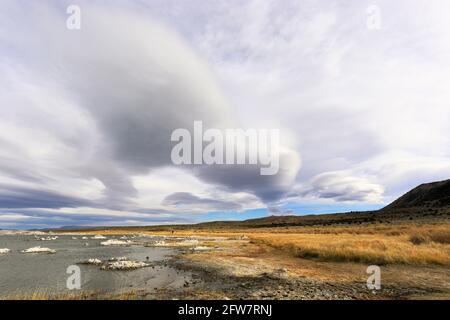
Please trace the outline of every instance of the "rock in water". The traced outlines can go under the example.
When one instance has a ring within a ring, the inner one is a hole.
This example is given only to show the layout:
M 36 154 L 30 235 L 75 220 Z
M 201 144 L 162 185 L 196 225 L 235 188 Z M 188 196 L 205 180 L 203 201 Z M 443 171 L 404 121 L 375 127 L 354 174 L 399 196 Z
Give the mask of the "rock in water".
M 56 253 L 56 251 L 52 249 L 48 248 L 43 248 L 39 246 L 35 247 L 34 247 L 24 250 L 20 251 L 23 253 L 52 253 L 50 254 Z
M 113 261 L 115 262 L 110 262 L 105 265 L 100 269 L 105 270 L 125 270 L 123 271 L 129 270 L 133 270 L 141 268 L 148 267 L 149 265 L 143 262 L 135 261 Z

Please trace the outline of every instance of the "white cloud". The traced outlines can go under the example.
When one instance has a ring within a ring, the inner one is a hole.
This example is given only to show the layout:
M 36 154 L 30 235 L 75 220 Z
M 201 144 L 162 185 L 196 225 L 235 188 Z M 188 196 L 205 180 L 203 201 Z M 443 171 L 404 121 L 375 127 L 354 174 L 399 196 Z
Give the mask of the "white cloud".
M 18 221 L 29 220 L 33 218 L 33 217 L 21 214 L 16 214 L 10 213 L 12 214 L 2 214 L 4 213 L 0 214 L 0 220 L 2 223 L 5 222 L 14 222 Z
M 355 202 L 380 203 L 382 199 L 382 195 L 384 191 L 383 186 L 370 182 L 370 180 L 364 177 L 353 176 L 350 172 L 342 171 L 337 171 L 335 172 L 327 172 L 317 175 L 311 180 L 310 185 L 300 192 L 301 197 L 315 197 L 327 199 L 332 199 L 339 202 Z

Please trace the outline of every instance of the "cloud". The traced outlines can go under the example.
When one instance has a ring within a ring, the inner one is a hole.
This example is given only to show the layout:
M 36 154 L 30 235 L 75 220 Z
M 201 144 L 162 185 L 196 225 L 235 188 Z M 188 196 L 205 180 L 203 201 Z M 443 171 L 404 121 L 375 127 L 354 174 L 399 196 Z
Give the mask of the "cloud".
M 33 217 L 25 215 L 19 214 L 0 214 L 0 220 L 3 224 L 3 222 L 13 221 L 20 221 L 32 219 Z
M 208 210 L 226 211 L 235 210 L 242 210 L 242 205 L 234 202 L 215 199 L 207 198 L 202 198 L 192 194 L 188 192 L 178 192 L 167 196 L 163 201 L 163 204 L 170 206 L 177 207 L 191 206 Z
M 190 128 L 198 118 L 214 128 L 231 122 L 227 104 L 206 67 L 177 35 L 162 25 L 132 12 L 123 13 L 113 8 L 107 11 L 103 8 L 85 3 L 83 7 L 83 28 L 78 33 L 66 30 L 63 16 L 55 7 L 36 5 L 30 6 L 26 33 L 21 26 L 15 36 L 5 39 L 5 46 L 15 47 L 19 56 L 26 56 L 21 61 L 28 71 L 23 71 L 23 77 L 38 87 L 43 83 L 47 84 L 48 95 L 53 96 L 52 90 L 60 90 L 54 94 L 61 97 L 60 103 L 78 106 L 75 111 L 89 117 L 98 133 L 91 138 L 95 143 L 92 152 L 92 160 L 84 164 L 80 169 L 81 174 L 92 175 L 104 184 L 108 195 L 134 196 L 135 192 L 127 176 L 146 172 L 150 169 L 170 164 L 170 133 L 177 128 Z M 34 36 L 42 38 L 39 42 L 33 41 Z M 14 24 L 11 18 L 5 22 Z
M 230 3 L 222 4 L 224 10 L 209 19 L 206 27 L 193 39 L 207 59 L 214 62 L 214 70 L 220 75 L 241 112 L 242 121 L 277 124 L 294 137 L 292 145 L 302 156 L 302 169 L 297 178 L 298 185 L 304 185 L 314 177 L 326 172 L 343 171 L 358 168 L 357 176 L 369 177 L 372 184 L 382 184 L 386 190 L 385 199 L 389 199 L 407 191 L 405 181 L 394 173 L 382 170 L 377 173 L 373 170 L 377 160 L 383 158 L 383 164 L 399 173 L 408 168 L 397 164 L 396 157 L 388 158 L 395 153 L 400 153 L 412 163 L 418 158 L 427 158 L 427 169 L 420 165 L 415 173 L 408 176 L 408 186 L 421 183 L 425 176 L 448 178 L 447 172 L 442 170 L 438 159 L 450 159 L 449 150 L 441 147 L 450 143 L 450 126 L 444 122 L 450 111 L 447 106 L 450 96 L 442 84 L 449 82 L 450 67 L 449 22 L 444 13 L 450 7 L 446 1 L 438 1 L 424 14 L 426 4 L 420 1 L 377 2 L 382 14 L 380 32 L 366 28 L 367 9 L 372 3 L 364 1 L 344 6 L 340 0 L 322 4 L 305 1 L 284 1 L 281 7 L 277 2 L 253 0 L 239 6 Z M 355 196 L 365 202 L 365 196 Z
M 197 175 L 205 181 L 216 184 L 222 184 L 229 192 L 248 192 L 256 195 L 265 202 L 275 201 L 281 198 L 292 186 L 296 178 L 301 166 L 301 157 L 294 151 L 286 148 L 281 150 L 279 155 L 280 169 L 276 175 L 260 175 L 260 165 L 232 165 L 204 166 L 197 170 Z
M 90 4 L 86 1 L 83 5 L 83 27 L 78 33 L 65 29 L 64 16 L 57 9 L 49 6 L 34 5 L 29 8 L 26 18 L 26 26 L 16 26 L 14 19 L 8 18 L 3 22 L 8 28 L 17 30 L 14 37 L 5 36 L 5 45 L 14 49 L 24 67 L 15 78 L 21 84 L 25 81 L 31 83 L 28 91 L 35 93 L 23 108 L 32 121 L 40 119 L 39 110 L 53 114 L 64 123 L 52 123 L 44 118 L 40 123 L 43 127 L 29 126 L 41 135 L 43 140 L 51 138 L 53 145 L 61 143 L 61 149 L 74 149 L 87 140 L 90 144 L 83 147 L 85 161 L 69 169 L 79 176 L 100 181 L 106 189 L 102 190 L 105 205 L 114 208 L 131 206 L 138 192 L 132 184 L 131 176 L 145 174 L 149 171 L 171 165 L 170 152 L 173 146 L 170 142 L 171 133 L 178 128 L 192 129 L 194 120 L 201 120 L 206 127 L 223 129 L 238 126 L 233 112 L 204 62 L 196 56 L 185 42 L 174 32 L 162 24 L 129 10 L 124 12 L 111 7 L 107 12 L 100 6 Z M 259 173 L 236 167 L 226 169 L 232 176 L 246 176 L 246 191 L 254 192 L 263 198 L 275 197 L 281 193 L 277 190 L 271 193 L 272 181 L 260 180 Z M 236 182 L 211 173 L 210 168 L 200 168 L 193 173 L 207 182 L 221 184 L 234 190 Z M 69 111 L 75 116 L 70 120 L 79 120 L 68 128 L 81 135 L 68 137 L 62 126 L 67 121 L 61 113 Z M 296 172 L 289 166 L 276 179 L 280 181 L 286 179 L 292 181 Z M 17 104 L 20 97 L 8 95 L 9 104 Z M 263 192 L 251 189 L 255 182 L 266 188 Z M 48 110 L 58 103 L 64 105 L 56 110 Z M 54 136 L 45 136 L 48 131 L 56 131 Z M 41 41 L 36 42 L 33 35 L 40 37 Z M 65 166 L 60 162 L 54 166 Z
M 384 190 L 382 186 L 371 182 L 367 178 L 353 176 L 347 172 L 325 172 L 313 178 L 308 189 L 301 194 L 304 196 L 310 196 L 312 195 L 320 198 L 333 199 L 340 202 L 345 201 L 362 201 L 372 203 L 381 201 Z
M 98 226 L 127 225 L 143 225 L 175 223 L 186 223 L 196 217 L 184 217 L 167 215 L 163 214 L 157 215 L 150 215 L 130 213 L 124 219 L 124 214 L 112 214 L 115 212 L 101 213 L 96 210 L 90 210 L 90 212 L 81 214 L 82 213 L 63 212 L 55 210 L 17 209 L 16 208 L 13 212 L 9 211 L 0 210 L 0 227 L 5 228 L 36 229 L 37 228 L 55 228 L 63 226 L 83 226 L 87 227 Z
M 278 206 L 269 206 L 268 209 L 268 213 L 271 215 L 276 216 L 280 216 L 295 215 L 295 211 L 291 209 L 285 209 L 280 205 Z
M 10 186 L 0 185 L 0 203 L 2 208 L 50 208 L 54 209 L 63 208 L 88 207 L 91 206 L 95 207 L 95 204 L 91 201 L 70 196 L 63 195 L 56 192 L 26 188 L 19 188 Z

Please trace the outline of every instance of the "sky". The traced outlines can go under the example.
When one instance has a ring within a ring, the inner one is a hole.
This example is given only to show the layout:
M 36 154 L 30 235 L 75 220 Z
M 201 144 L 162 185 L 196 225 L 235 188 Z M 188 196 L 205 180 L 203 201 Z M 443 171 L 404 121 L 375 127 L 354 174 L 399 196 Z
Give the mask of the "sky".
M 2 0 L 0 6 L 0 229 L 21 229 L 71 226 L 149 225 L 244 219 L 273 215 L 325 213 L 379 209 L 418 184 L 450 178 L 450 25 L 448 1 L 400 0 L 396 1 L 222 0 L 49 1 Z M 256 165 L 174 165 L 171 160 L 171 133 L 178 128 L 192 128 L 194 121 L 202 121 L 207 128 L 277 129 L 280 133 L 280 171 L 274 176 L 261 176 Z M 69 29 L 66 24 L 73 12 L 66 13 L 70 4 L 80 7 L 80 29 Z

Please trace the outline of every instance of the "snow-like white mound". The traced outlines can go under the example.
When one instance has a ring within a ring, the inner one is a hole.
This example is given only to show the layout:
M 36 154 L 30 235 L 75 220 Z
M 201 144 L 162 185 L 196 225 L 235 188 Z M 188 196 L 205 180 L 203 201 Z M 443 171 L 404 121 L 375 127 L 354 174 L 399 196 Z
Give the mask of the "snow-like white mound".
M 103 239 L 101 240 L 106 239 L 107 239 L 105 236 L 101 235 L 96 235 L 90 239 Z
M 88 259 L 85 263 L 85 264 L 100 265 L 102 264 L 102 261 L 100 259 L 94 258 L 92 259 Z
M 100 269 L 105 270 L 132 270 L 142 268 L 150 266 L 149 265 L 143 262 L 135 261 L 114 261 L 116 262 L 111 262 L 105 265 Z
M 35 247 L 34 247 L 24 250 L 20 251 L 23 253 L 56 253 L 56 251 L 52 249 L 48 248 L 43 248 L 39 246 Z
M 38 240 L 43 241 L 50 241 L 57 240 L 58 238 L 58 236 L 52 236 L 54 237 L 48 236 L 50 237 L 43 237 Z
M 108 261 L 112 262 L 117 261 L 126 261 L 130 260 L 126 257 L 116 257 L 108 259 Z
M 198 240 L 194 239 L 187 239 L 189 240 L 185 240 L 181 242 L 181 245 L 196 245 L 200 242 Z
M 194 247 L 193 250 L 196 251 L 207 251 L 212 249 L 210 247 L 202 246 L 196 246 L 198 247 Z
M 151 245 L 155 246 L 160 247 L 168 246 L 168 244 L 164 241 L 156 241 Z
M 2 248 L 4 249 L 0 249 L 0 254 L 5 254 L 10 252 L 11 250 L 7 248 Z
M 132 243 L 133 242 L 128 240 L 126 241 L 112 239 L 99 243 L 103 246 L 110 246 L 119 245 L 117 246 L 126 245 L 131 245 Z

